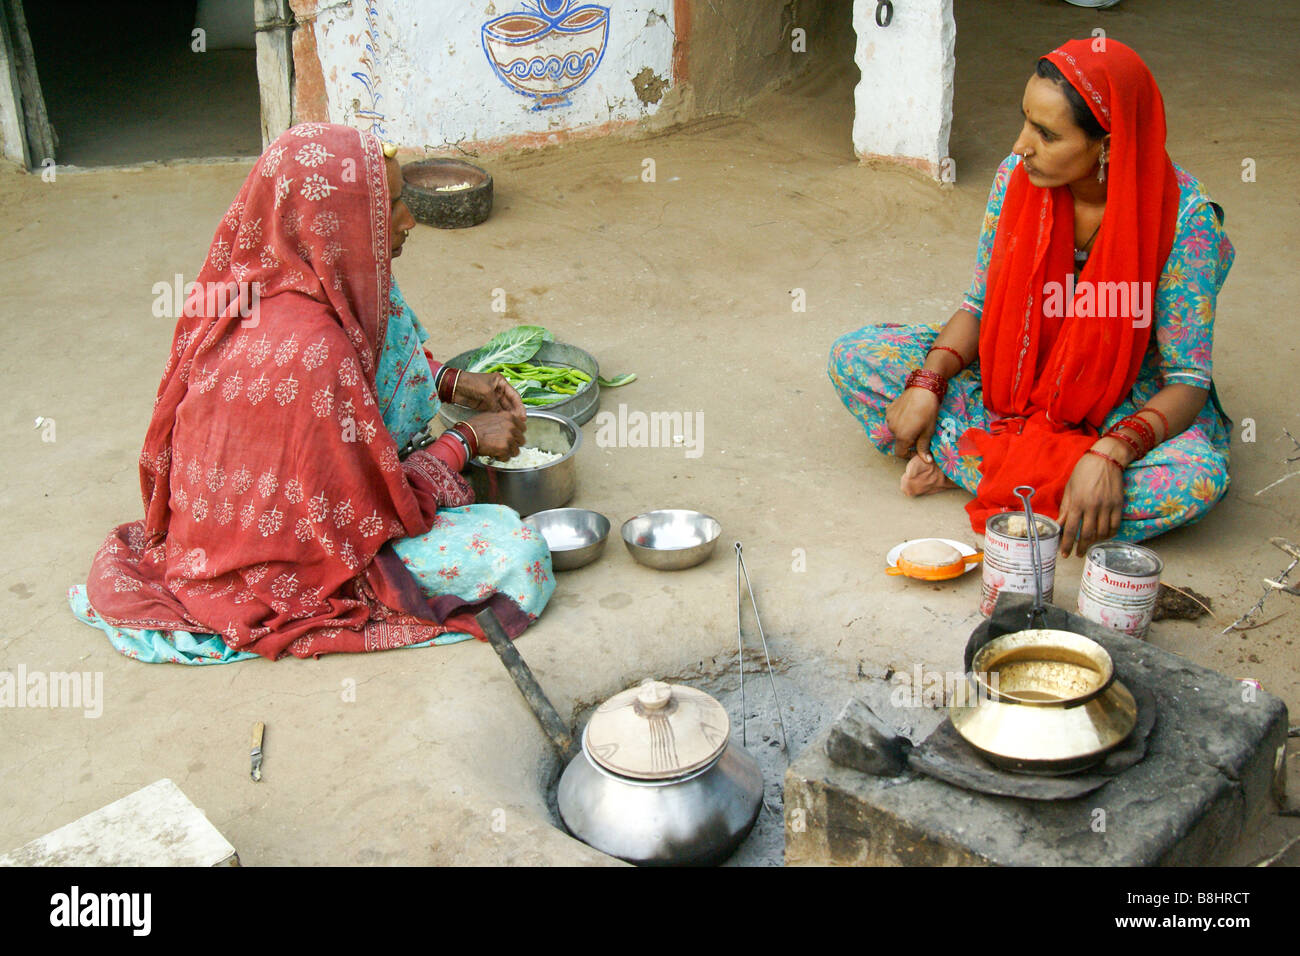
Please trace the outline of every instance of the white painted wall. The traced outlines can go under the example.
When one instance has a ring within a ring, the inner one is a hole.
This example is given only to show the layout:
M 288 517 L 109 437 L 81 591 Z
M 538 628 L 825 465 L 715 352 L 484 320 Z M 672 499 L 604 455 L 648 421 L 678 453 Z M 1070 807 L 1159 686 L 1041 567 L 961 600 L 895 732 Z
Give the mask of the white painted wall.
M 852 138 L 857 155 L 864 159 L 885 159 L 909 164 L 939 179 L 947 157 L 951 123 L 956 31 L 951 0 L 894 0 L 894 15 L 888 27 L 877 26 L 876 14 L 879 0 L 855 0 L 854 25 L 858 37 L 856 61 L 863 75 L 855 93 L 856 111 Z
M 670 85 L 673 42 L 673 0 L 569 0 L 568 17 L 582 6 L 609 8 L 602 60 L 585 84 L 568 95 L 569 104 L 534 110 L 538 99 L 513 92 L 497 74 L 484 49 L 482 28 L 489 20 L 531 7 L 565 8 L 562 0 L 354 0 L 349 4 L 324 8 L 314 23 L 331 120 L 363 128 L 403 145 L 439 147 L 450 143 L 503 143 L 529 136 L 642 119 L 658 107 L 639 98 L 631 80 L 646 68 Z M 553 30 L 549 35 L 518 47 L 516 56 L 556 55 L 597 45 L 599 31 L 572 40 Z

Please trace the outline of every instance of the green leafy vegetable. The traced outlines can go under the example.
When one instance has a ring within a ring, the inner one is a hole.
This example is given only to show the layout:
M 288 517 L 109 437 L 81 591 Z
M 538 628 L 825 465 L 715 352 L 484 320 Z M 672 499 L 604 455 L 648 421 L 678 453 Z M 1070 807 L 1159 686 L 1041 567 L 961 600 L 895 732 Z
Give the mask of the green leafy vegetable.
M 530 361 L 545 343 L 554 341 L 553 335 L 542 326 L 521 325 L 498 334 L 483 347 L 471 354 L 466 364 L 466 371 L 482 373 L 500 373 L 519 394 L 522 402 L 530 406 L 545 406 L 563 401 L 594 385 L 592 377 L 583 371 L 567 366 L 552 366 L 535 364 Z M 633 372 L 608 378 L 596 380 L 601 387 L 618 387 L 634 381 L 637 377 Z
M 466 370 L 472 372 L 482 372 L 488 370 L 490 366 L 512 363 L 525 363 L 535 355 L 544 343 L 554 341 L 553 336 L 546 328 L 538 326 L 522 325 L 502 332 L 495 336 L 482 348 L 471 355 Z
M 619 387 L 628 384 L 636 380 L 637 376 L 635 373 L 625 373 L 609 379 L 602 377 L 598 379 L 599 386 L 608 388 Z

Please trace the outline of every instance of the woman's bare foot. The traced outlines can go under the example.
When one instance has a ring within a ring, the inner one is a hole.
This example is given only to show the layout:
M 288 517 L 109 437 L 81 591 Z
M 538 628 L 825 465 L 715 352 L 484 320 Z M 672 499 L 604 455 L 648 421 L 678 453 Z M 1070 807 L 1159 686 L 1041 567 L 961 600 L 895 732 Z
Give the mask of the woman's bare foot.
M 900 482 L 901 489 L 904 494 L 911 497 L 921 496 L 959 487 L 946 477 L 936 463 L 924 461 L 919 455 L 914 455 L 908 462 Z

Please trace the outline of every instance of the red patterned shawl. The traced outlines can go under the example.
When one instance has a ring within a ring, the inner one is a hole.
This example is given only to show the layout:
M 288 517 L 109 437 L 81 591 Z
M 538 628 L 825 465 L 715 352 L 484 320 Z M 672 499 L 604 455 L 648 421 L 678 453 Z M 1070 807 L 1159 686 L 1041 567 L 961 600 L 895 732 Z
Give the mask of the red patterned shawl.
M 117 527 L 94 558 L 88 581 L 89 603 L 107 622 L 120 626 L 219 632 L 229 646 L 275 659 L 287 651 L 299 657 L 408 645 L 454 630 L 480 634 L 469 606 L 455 598 L 427 601 L 385 541 L 429 532 L 437 508 L 469 504 L 474 497 L 463 479 L 425 451 L 402 461 L 376 406 L 375 373 L 388 319 L 390 272 L 390 206 L 382 148 L 374 136 L 343 126 L 309 123 L 289 129 L 260 157 L 220 225 L 176 329 L 139 462 L 146 519 Z M 513 637 L 527 625 L 525 613 L 499 594 L 489 600 Z M 228 302 L 209 290 L 237 289 Z

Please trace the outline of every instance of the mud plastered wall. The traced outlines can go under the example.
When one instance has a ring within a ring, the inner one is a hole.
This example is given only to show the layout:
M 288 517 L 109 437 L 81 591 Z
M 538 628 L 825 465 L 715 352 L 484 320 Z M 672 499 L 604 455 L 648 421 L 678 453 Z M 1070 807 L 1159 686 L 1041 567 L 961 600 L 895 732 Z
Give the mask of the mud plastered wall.
M 843 57 L 846 61 L 853 56 L 852 19 L 853 0 L 690 0 L 678 4 L 677 35 L 683 47 L 679 56 L 682 77 L 692 86 L 694 109 L 701 114 L 730 111 L 741 105 L 745 100 L 804 71 L 824 57 Z
M 322 5 L 298 30 L 311 30 L 328 119 L 369 130 L 388 140 L 412 146 L 515 146 L 548 141 L 577 130 L 593 133 L 635 122 L 654 114 L 673 82 L 674 16 L 672 0 L 609 0 L 604 4 L 575 0 L 354 0 L 350 4 Z

